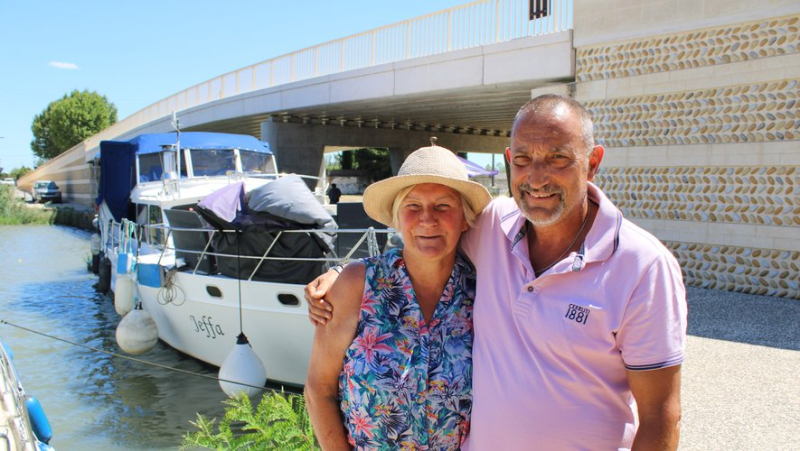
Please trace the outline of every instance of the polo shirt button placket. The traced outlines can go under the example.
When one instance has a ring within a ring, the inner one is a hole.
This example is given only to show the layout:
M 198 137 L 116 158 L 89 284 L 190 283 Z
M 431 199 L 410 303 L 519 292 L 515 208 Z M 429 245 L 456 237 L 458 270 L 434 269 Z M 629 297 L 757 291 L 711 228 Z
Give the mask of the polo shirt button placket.
M 529 284 L 522 287 L 514 304 L 513 308 L 514 314 L 523 318 L 528 316 L 535 301 L 535 287 Z

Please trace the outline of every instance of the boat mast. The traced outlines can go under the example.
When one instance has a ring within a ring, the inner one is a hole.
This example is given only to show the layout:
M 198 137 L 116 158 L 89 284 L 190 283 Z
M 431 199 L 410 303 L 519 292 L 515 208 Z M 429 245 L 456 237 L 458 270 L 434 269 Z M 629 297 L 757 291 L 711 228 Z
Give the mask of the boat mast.
M 172 115 L 172 119 L 171 126 L 175 129 L 176 133 L 176 140 L 177 162 L 177 177 L 180 181 L 181 159 L 180 134 L 179 121 L 177 117 L 176 113 L 173 109 Z

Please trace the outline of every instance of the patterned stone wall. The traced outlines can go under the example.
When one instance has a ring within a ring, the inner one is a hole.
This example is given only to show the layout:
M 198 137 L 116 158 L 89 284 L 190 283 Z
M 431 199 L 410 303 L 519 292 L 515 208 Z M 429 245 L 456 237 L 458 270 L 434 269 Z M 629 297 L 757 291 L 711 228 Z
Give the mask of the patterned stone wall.
M 800 141 L 800 70 L 785 67 L 797 67 L 800 53 L 800 14 L 658 36 L 651 36 L 578 48 L 576 54 L 576 98 L 587 106 L 595 121 L 595 136 L 606 148 L 606 161 L 613 154 L 612 164 L 604 164 L 595 181 L 630 219 L 649 226 L 661 225 L 662 239 L 682 265 L 687 285 L 796 299 L 800 299 Z M 768 232 L 778 239 L 762 238 Z M 692 81 L 692 75 L 706 78 Z M 658 158 L 647 158 L 649 151 Z M 740 235 L 723 236 L 727 232 Z
M 760 84 L 728 86 L 698 91 L 687 91 L 628 98 L 619 98 L 586 102 L 596 124 L 595 133 L 602 138 L 605 145 L 613 147 L 644 146 L 777 141 L 800 139 L 797 125 L 800 91 L 798 80 L 783 80 Z
M 709 288 L 796 299 L 800 299 L 800 252 L 796 251 L 702 244 L 698 243 L 683 243 L 666 241 L 665 245 L 671 250 L 681 264 L 687 284 Z
M 582 82 L 600 79 L 615 78 L 723 64 L 788 54 L 798 52 L 800 43 L 800 17 L 793 16 L 750 22 L 727 27 L 708 29 L 635 41 L 611 44 L 578 49 L 576 57 L 576 81 Z
M 675 167 L 624 167 L 602 168 L 595 179 L 628 218 L 660 219 L 757 225 L 800 226 L 800 167 Z
M 629 219 L 660 219 L 698 222 L 800 227 L 800 167 L 757 167 L 602 167 L 596 178 L 596 182 Z M 800 251 L 665 241 L 666 245 L 678 259 L 684 271 L 687 284 L 708 288 L 800 299 Z

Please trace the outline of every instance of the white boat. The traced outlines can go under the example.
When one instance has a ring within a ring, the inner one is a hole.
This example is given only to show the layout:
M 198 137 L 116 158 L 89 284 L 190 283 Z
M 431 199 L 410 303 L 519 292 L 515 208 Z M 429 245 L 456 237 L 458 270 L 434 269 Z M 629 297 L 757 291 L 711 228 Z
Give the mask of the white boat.
M 2 339 L 0 340 L 0 443 L 4 444 L 4 449 L 15 451 L 52 451 L 53 447 L 48 444 L 52 436 L 52 430 L 41 406 L 36 398 L 29 395 L 25 392 L 13 361 L 13 354 Z
M 270 147 L 250 136 L 213 133 L 179 133 L 154 135 L 142 135 L 128 142 L 101 142 L 101 191 L 99 200 L 100 249 L 110 267 L 112 289 L 117 289 L 117 278 L 133 269 L 133 280 L 138 299 L 157 326 L 158 338 L 177 350 L 212 365 L 221 366 L 243 332 L 265 368 L 267 380 L 297 386 L 304 385 L 313 334 L 303 299 L 304 285 L 333 264 L 380 252 L 378 242 L 385 242 L 390 231 L 367 229 L 336 229 L 328 210 L 321 203 L 323 190 L 310 191 L 299 176 L 278 174 Z M 280 189 L 290 191 L 290 202 L 255 213 L 246 224 L 235 224 L 234 209 L 217 217 L 214 209 L 222 204 L 216 196 L 234 196 L 253 202 L 271 203 Z M 298 217 L 298 211 L 309 215 Z

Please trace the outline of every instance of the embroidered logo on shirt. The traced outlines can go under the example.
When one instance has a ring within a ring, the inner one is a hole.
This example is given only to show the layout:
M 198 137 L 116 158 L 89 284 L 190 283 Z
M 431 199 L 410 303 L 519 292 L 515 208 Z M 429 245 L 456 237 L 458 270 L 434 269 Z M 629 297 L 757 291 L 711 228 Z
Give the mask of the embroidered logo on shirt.
M 577 305 L 573 304 L 569 304 L 565 317 L 569 320 L 572 320 L 580 324 L 585 325 L 587 321 L 590 313 L 590 309 Z

